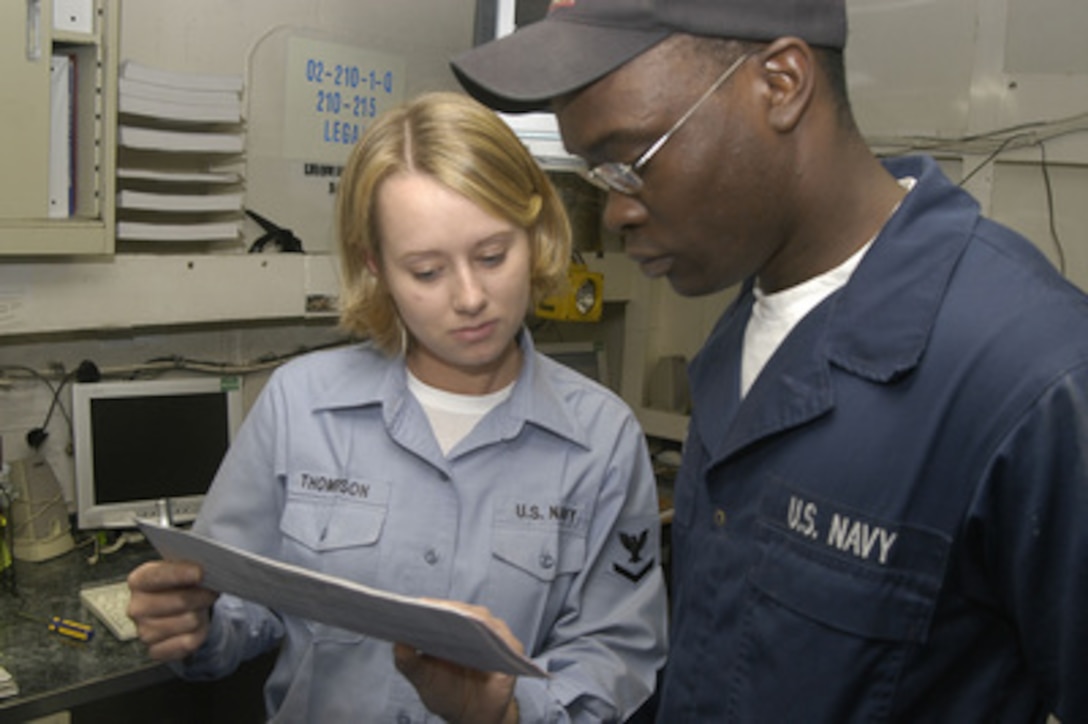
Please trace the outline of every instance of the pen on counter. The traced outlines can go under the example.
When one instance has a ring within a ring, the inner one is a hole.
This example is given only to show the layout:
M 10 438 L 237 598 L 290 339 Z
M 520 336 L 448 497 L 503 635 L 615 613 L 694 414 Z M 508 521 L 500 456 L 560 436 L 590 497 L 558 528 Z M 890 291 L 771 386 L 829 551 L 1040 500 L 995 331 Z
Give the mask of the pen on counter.
M 48 630 L 62 636 L 84 642 L 90 641 L 94 636 L 95 630 L 92 625 L 56 616 L 46 619 L 40 618 L 24 612 L 19 612 L 19 616 L 47 625 Z

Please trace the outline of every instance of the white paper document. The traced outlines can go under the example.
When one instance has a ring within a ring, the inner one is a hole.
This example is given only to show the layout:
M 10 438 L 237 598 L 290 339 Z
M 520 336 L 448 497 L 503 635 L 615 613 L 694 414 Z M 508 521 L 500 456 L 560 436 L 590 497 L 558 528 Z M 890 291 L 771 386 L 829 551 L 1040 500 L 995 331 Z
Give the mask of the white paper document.
M 118 142 L 123 147 L 142 150 L 206 153 L 243 153 L 245 145 L 244 136 L 240 133 L 202 132 L 190 132 L 154 129 L 135 126 L 123 126 L 118 126 Z
M 119 65 L 118 78 L 131 79 L 177 89 L 184 89 L 241 93 L 244 86 L 244 77 L 240 74 L 219 74 L 173 71 L 145 65 L 126 58 Z
M 205 586 L 216 591 L 233 594 L 275 610 L 393 642 L 405 643 L 430 655 L 482 670 L 538 677 L 547 675 L 530 660 L 512 649 L 480 619 L 446 605 L 394 594 L 264 557 L 175 528 L 167 528 L 140 520 L 139 528 L 165 559 L 194 561 L 203 568 Z
M 124 209 L 134 209 L 150 211 L 201 212 L 209 213 L 220 212 L 242 211 L 244 200 L 242 193 L 175 194 L 145 192 L 125 189 L 117 193 L 117 207 Z
M 238 172 L 226 170 L 190 171 L 165 169 L 117 167 L 117 179 L 129 180 L 163 182 L 175 184 L 236 184 L 242 182 L 242 176 Z
M 118 221 L 116 229 L 116 239 L 125 241 L 199 242 L 223 240 L 235 240 L 241 235 L 241 221 L 235 221 L 198 223 L 153 223 Z

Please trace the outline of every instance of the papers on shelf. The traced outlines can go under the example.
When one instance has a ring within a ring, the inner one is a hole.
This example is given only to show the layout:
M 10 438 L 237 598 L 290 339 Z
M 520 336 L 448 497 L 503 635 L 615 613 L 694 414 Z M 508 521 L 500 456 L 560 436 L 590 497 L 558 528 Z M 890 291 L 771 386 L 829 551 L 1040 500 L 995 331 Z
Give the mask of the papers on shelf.
M 214 212 L 241 211 L 243 207 L 243 195 L 239 193 L 193 194 L 176 194 L 152 193 L 128 190 L 123 190 L 118 193 L 118 207 L 124 209 L 136 209 L 152 211 L 187 212 Z
M 142 181 L 161 182 L 175 184 L 235 184 L 240 183 L 242 178 L 240 173 L 229 171 L 179 171 L 163 169 L 133 168 L 118 168 L 117 175 L 119 179 L 130 181 Z
M 118 106 L 121 117 L 118 129 L 117 187 L 117 241 L 122 242 L 240 242 L 244 219 L 244 155 L 246 142 L 241 96 L 243 88 L 243 76 L 187 72 L 155 68 L 126 59 L 119 65 Z
M 118 221 L 116 231 L 117 239 L 123 241 L 133 241 L 192 242 L 237 240 L 241 233 L 241 221 L 233 221 L 197 223 L 151 223 L 128 221 Z
M 241 93 L 243 86 L 243 79 L 241 75 L 233 74 L 216 74 L 172 71 L 148 66 L 132 60 L 127 59 L 121 62 L 118 75 L 120 79 L 132 79 L 151 84 L 181 89 Z
M 444 604 L 398 595 L 253 554 L 179 529 L 161 527 L 140 521 L 140 529 L 164 558 L 194 561 L 203 567 L 205 585 L 215 591 L 230 593 L 278 611 L 393 642 L 405 643 L 434 656 L 482 670 L 537 677 L 546 675 L 532 661 L 510 648 L 499 635 L 478 618 Z
M 124 93 L 123 89 L 119 96 L 119 111 L 123 113 L 179 121 L 211 123 L 238 123 L 241 119 L 240 106 L 190 103 L 158 99 Z
M 239 93 L 234 90 L 205 90 L 163 85 L 134 78 L 120 77 L 118 83 L 119 111 L 125 113 L 181 122 L 216 123 L 239 123 L 242 117 L 242 107 Z
M 130 126 L 122 126 L 117 130 L 120 146 L 134 149 L 179 152 L 212 153 L 241 153 L 244 148 L 244 136 L 240 133 L 192 132 L 172 131 Z
M 118 84 L 119 93 L 124 96 L 145 98 L 151 100 L 190 105 L 228 107 L 240 110 L 240 97 L 236 91 L 220 91 L 198 90 L 160 85 L 130 78 L 120 78 Z

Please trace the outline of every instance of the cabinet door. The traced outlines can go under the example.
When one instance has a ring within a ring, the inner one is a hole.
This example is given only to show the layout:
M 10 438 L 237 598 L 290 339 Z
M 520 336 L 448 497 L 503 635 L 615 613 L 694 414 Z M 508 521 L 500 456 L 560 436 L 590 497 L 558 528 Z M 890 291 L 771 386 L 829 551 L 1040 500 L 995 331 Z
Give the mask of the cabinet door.
M 0 219 L 42 219 L 48 215 L 48 188 L 50 105 L 51 5 L 47 0 L 40 3 L 40 16 L 36 28 L 29 27 L 28 14 L 32 4 L 26 0 L 0 0 L 0 88 Z M 36 58 L 28 57 L 35 44 L 37 48 Z

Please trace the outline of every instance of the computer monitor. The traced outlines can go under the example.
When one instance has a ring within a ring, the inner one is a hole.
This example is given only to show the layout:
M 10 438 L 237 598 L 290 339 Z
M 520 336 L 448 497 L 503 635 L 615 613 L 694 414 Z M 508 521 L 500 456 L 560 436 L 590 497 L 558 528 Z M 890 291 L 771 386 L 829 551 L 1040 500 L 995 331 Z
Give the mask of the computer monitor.
M 79 529 L 132 528 L 138 519 L 162 519 L 165 507 L 174 523 L 192 522 L 222 459 L 244 417 L 240 377 L 197 377 L 74 384 L 72 400 L 77 520 Z
M 548 342 L 535 344 L 537 351 L 583 374 L 593 380 L 605 386 L 609 386 L 608 371 L 606 356 L 603 345 L 593 342 Z

